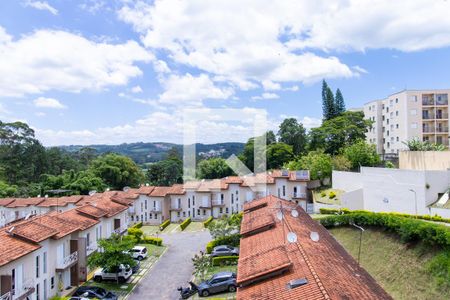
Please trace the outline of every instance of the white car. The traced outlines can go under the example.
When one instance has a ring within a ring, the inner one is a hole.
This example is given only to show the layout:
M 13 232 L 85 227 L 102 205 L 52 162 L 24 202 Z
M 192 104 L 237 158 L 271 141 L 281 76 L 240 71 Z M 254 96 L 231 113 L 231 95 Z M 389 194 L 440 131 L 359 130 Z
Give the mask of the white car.
M 120 266 L 115 268 L 109 269 L 99 269 L 101 270 L 95 272 L 93 277 L 94 281 L 99 282 L 103 281 L 104 280 L 111 280 L 118 281 L 122 283 L 125 282 L 131 277 L 132 273 L 132 269 L 129 265 L 125 265 L 121 264 Z
M 144 259 L 145 258 L 147 258 L 148 254 L 147 248 L 143 246 L 136 246 L 132 248 L 129 253 L 133 258 L 138 260 L 140 261 Z

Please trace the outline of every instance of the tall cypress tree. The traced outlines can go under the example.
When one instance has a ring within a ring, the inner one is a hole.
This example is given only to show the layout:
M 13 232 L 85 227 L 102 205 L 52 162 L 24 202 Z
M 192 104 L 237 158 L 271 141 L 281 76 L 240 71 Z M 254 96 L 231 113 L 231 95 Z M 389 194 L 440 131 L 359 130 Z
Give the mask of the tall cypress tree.
M 335 102 L 334 104 L 336 116 L 341 114 L 346 111 L 345 106 L 345 102 L 342 94 L 339 88 L 336 91 L 335 98 Z
M 323 79 L 322 86 L 322 98 L 323 118 L 325 120 L 327 120 L 333 117 L 334 113 L 334 99 L 333 94 L 326 81 L 324 80 Z

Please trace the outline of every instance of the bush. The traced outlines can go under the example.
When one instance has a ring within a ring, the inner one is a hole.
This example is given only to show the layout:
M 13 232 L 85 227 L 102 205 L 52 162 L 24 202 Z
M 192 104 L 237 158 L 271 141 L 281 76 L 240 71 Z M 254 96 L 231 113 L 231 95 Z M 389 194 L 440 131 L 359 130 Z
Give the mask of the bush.
M 133 236 L 136 240 L 138 242 L 140 241 L 143 235 L 143 231 L 142 230 L 138 228 L 135 228 L 131 227 L 133 228 L 128 228 L 128 235 Z
M 170 219 L 169 219 L 165 221 L 160 225 L 160 228 L 159 226 L 160 231 L 163 231 L 170 223 Z
M 368 226 L 381 227 L 399 235 L 400 239 L 404 242 L 422 241 L 427 244 L 434 246 L 439 246 L 445 248 L 450 248 L 450 230 L 445 226 L 421 221 L 393 214 L 387 213 L 359 212 L 346 213 L 348 214 L 329 216 L 318 220 L 324 227 L 330 227 L 348 225 L 353 222 L 356 224 L 363 226 Z
M 162 242 L 163 242 L 162 238 L 153 237 L 147 236 L 145 236 L 142 240 L 143 243 L 156 245 L 157 246 L 162 246 Z
M 232 234 L 232 235 L 221 237 L 211 241 L 206 245 L 206 253 L 209 254 L 211 253 L 214 247 L 221 245 L 229 245 L 234 247 L 238 247 L 240 244 L 240 238 L 241 238 L 240 234 Z
M 320 194 L 320 196 L 323 197 L 321 198 L 326 197 L 326 192 L 324 191 L 323 190 Z
M 342 210 L 337 209 L 321 208 L 320 209 L 320 213 L 323 214 L 346 214 L 351 212 L 351 211 L 345 208 L 341 209 Z
M 213 257 L 212 260 L 212 265 L 215 266 L 233 265 L 237 265 L 239 257 L 237 256 L 224 256 L 222 257 Z
M 137 223 L 130 227 L 133 228 L 141 228 L 143 226 L 143 222 L 138 222 L 140 223 Z
M 204 228 L 207 228 L 210 223 L 212 222 L 213 218 L 212 216 L 210 217 L 205 221 L 203 223 Z
M 427 270 L 436 277 L 438 281 L 438 285 L 444 288 L 450 288 L 450 250 L 441 253 L 437 255 L 427 263 Z
M 190 217 L 188 218 L 181 223 L 180 226 L 181 230 L 183 230 L 191 223 L 191 219 Z
M 330 191 L 329 194 L 329 199 L 334 199 L 336 197 L 336 193 L 334 191 Z

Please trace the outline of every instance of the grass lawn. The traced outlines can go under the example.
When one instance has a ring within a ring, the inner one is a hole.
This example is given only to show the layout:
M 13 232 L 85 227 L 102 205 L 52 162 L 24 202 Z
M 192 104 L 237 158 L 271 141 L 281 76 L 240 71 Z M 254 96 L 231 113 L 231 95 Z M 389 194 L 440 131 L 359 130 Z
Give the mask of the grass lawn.
M 344 192 L 345 191 L 329 188 L 325 189 L 320 189 L 313 191 L 313 194 L 314 202 L 317 202 L 327 204 L 333 204 L 340 205 L 341 203 L 340 197 Z M 332 192 L 336 195 L 335 197 L 331 199 L 330 196 L 330 192 Z
M 160 233 L 160 231 L 159 226 L 155 225 L 145 225 L 141 227 L 141 229 L 144 233 L 146 235 L 156 235 L 156 233 Z
M 237 273 L 237 265 L 233 265 L 235 266 L 221 266 L 213 267 L 213 266 L 209 268 L 205 278 L 208 279 L 218 272 L 229 271 Z M 208 297 L 199 297 L 198 294 L 194 295 L 191 299 L 225 299 L 227 300 L 236 299 L 236 293 L 220 293 L 222 294 L 218 294 L 212 295 Z M 195 278 L 194 281 L 198 285 L 201 281 L 202 280 Z
M 363 234 L 363 239 L 361 251 L 361 264 L 377 281 L 394 299 L 450 299 L 450 289 L 437 286 L 436 278 L 427 272 L 427 262 L 442 250 L 432 249 L 421 244 L 415 245 L 402 244 L 395 235 L 390 234 L 377 230 L 367 229 Z M 356 229 L 345 227 L 329 229 L 334 236 L 346 249 L 351 255 L 357 259 L 359 245 L 359 233 Z
M 330 216 L 329 214 L 310 214 L 310 216 L 311 218 L 316 220 L 319 219 L 324 218 Z
M 181 227 L 180 229 L 179 224 L 175 223 L 170 223 L 164 230 L 163 232 L 166 233 L 177 232 L 181 231 Z
M 149 256 L 153 256 L 158 257 L 163 253 L 166 248 L 166 246 L 158 246 L 151 244 L 138 244 L 147 248 L 149 255 Z
M 194 232 L 201 231 L 205 229 L 203 225 L 203 222 L 191 222 L 185 229 L 184 231 L 190 232 Z

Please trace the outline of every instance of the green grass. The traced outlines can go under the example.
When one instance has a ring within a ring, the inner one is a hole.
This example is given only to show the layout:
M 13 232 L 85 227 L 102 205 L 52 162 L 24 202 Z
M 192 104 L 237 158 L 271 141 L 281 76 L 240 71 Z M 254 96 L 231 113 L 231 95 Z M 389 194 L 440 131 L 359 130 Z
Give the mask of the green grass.
M 118 291 L 125 292 L 130 292 L 135 285 L 135 284 L 129 282 L 125 283 L 120 283 L 118 284 L 112 281 L 104 282 L 95 282 L 91 280 L 91 281 L 86 282 L 84 285 L 91 286 L 101 287 L 109 291 L 118 292 Z M 120 287 L 122 286 L 127 286 L 127 288 L 125 289 L 121 289 Z
M 313 191 L 313 196 L 314 202 L 317 202 L 327 204 L 337 204 L 337 205 L 341 204 L 341 200 L 340 198 L 344 191 L 330 188 L 326 188 L 328 189 L 317 189 Z M 337 196 L 332 199 L 330 199 L 329 194 L 330 196 L 330 192 L 334 192 Z
M 156 235 L 156 233 L 160 233 L 160 231 L 159 226 L 155 225 L 145 225 L 141 227 L 141 229 L 144 233 L 146 235 Z
M 173 223 L 170 224 L 165 228 L 163 232 L 166 233 L 177 232 L 181 231 L 181 227 L 180 229 L 179 224 Z
M 218 272 L 229 271 L 237 273 L 237 265 L 233 265 L 235 266 L 216 266 L 218 267 L 211 266 L 208 270 L 206 275 L 205 278 L 208 279 Z M 220 293 L 222 294 L 218 294 L 212 295 L 208 297 L 199 297 L 198 294 L 194 295 L 191 299 L 210 299 L 210 300 L 214 299 L 218 300 L 219 299 L 229 300 L 236 299 L 236 293 Z M 199 284 L 202 280 L 195 278 L 193 283 Z
M 203 222 L 191 222 L 186 228 L 184 231 L 190 232 L 194 232 L 201 231 L 205 229 L 203 225 Z
M 158 246 L 151 244 L 139 244 L 146 247 L 148 251 L 149 255 L 149 256 L 153 256 L 158 257 L 163 253 L 166 248 L 166 246 Z
M 443 286 L 439 286 L 436 278 L 426 270 L 429 261 L 438 254 L 443 253 L 443 250 L 433 249 L 422 244 L 413 245 L 401 243 L 395 235 L 386 233 L 375 229 L 367 229 L 363 234 L 363 240 L 361 250 L 361 264 L 377 281 L 394 299 L 425 299 L 450 299 L 450 289 Z M 344 227 L 329 229 L 334 236 L 346 249 L 351 255 L 357 259 L 359 245 L 359 231 L 352 228 Z
M 330 215 L 324 214 L 310 214 L 310 216 L 311 218 L 316 220 L 319 219 L 324 218 Z

